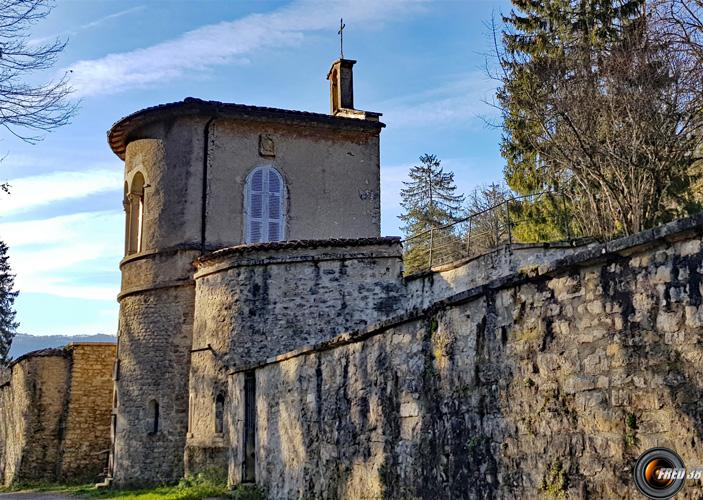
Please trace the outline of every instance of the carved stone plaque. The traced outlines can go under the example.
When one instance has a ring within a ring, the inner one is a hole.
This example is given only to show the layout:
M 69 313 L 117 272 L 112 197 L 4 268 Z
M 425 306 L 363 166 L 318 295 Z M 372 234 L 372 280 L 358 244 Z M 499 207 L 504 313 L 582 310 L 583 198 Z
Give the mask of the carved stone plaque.
M 260 134 L 259 141 L 259 152 L 260 156 L 269 157 L 275 156 L 275 144 L 273 139 L 271 135 L 267 134 Z

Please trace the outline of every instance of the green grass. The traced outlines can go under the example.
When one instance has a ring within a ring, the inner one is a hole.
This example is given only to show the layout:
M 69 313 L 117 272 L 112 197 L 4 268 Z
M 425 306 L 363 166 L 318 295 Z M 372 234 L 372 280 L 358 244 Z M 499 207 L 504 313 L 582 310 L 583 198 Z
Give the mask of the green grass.
M 145 489 L 124 490 L 104 489 L 97 490 L 94 485 L 63 485 L 41 484 L 19 484 L 10 488 L 0 489 L 0 492 L 15 491 L 37 491 L 63 493 L 81 498 L 113 498 L 129 500 L 198 500 L 206 498 L 219 498 L 237 500 L 263 500 L 267 497 L 262 490 L 254 486 L 239 486 L 233 490 L 229 490 L 223 483 L 216 483 L 200 478 L 183 479 L 178 485 L 166 485 Z

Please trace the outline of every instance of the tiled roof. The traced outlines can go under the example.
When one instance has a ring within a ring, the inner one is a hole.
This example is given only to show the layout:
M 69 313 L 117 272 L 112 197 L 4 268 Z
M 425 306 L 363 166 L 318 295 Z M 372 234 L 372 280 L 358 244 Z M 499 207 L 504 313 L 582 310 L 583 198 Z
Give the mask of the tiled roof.
M 400 244 L 400 237 L 377 237 L 373 238 L 337 239 L 315 240 L 294 240 L 238 245 L 217 250 L 196 259 L 196 264 L 205 263 L 226 256 L 246 253 L 263 250 L 284 250 L 304 248 L 335 247 L 348 247 L 374 245 L 391 245 Z
M 67 352 L 65 348 L 61 347 L 57 348 L 47 348 L 39 350 L 32 351 L 24 354 L 13 360 L 10 364 L 10 366 L 14 365 L 26 359 L 30 358 L 39 357 L 62 356 L 66 356 Z
M 291 123 L 312 124 L 336 128 L 340 128 L 368 130 L 379 130 L 386 125 L 378 121 L 341 117 L 318 113 L 246 105 L 203 100 L 191 97 L 187 97 L 182 101 L 167 103 L 145 108 L 122 118 L 114 124 L 108 132 L 108 143 L 115 154 L 123 159 L 130 132 L 137 127 L 169 116 L 180 115 L 195 115 L 233 117 L 243 119 L 259 121 L 283 121 Z

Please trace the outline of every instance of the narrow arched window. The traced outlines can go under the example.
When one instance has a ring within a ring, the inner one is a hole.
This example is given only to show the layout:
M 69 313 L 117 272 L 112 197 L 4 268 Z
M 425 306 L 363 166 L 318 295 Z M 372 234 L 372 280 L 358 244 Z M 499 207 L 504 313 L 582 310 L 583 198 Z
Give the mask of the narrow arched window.
M 191 393 L 189 396 L 189 400 L 188 421 L 188 432 L 191 433 L 193 432 L 193 396 Z
M 126 224 L 126 254 L 131 254 L 141 252 L 142 248 L 143 223 L 144 215 L 144 178 L 140 171 L 133 176 L 130 186 L 125 198 Z
M 340 106 L 339 93 L 337 73 L 336 68 L 332 73 L 330 81 L 331 83 L 331 108 L 333 114 Z
M 155 400 L 151 400 L 148 405 L 149 427 L 149 434 L 157 434 L 159 431 L 160 421 L 160 411 L 158 402 Z
M 284 207 L 285 189 L 283 178 L 277 170 L 270 166 L 262 166 L 253 170 L 247 178 L 245 186 L 246 213 L 245 242 L 250 243 L 279 241 L 284 239 L 285 223 Z
M 215 402 L 215 432 L 221 435 L 224 431 L 224 410 L 225 398 L 224 394 L 221 393 L 217 395 Z

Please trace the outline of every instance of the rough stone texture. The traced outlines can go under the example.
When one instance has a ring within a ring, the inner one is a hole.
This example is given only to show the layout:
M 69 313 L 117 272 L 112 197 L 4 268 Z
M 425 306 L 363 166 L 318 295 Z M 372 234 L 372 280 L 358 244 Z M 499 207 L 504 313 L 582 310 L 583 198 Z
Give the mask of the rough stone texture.
M 583 241 L 536 244 L 517 244 L 503 246 L 484 254 L 465 260 L 434 268 L 429 272 L 417 273 L 406 278 L 407 286 L 406 298 L 404 305 L 404 310 L 422 309 L 462 291 L 484 284 L 494 279 L 527 269 L 545 264 L 572 254 L 592 244 L 588 239 Z
M 113 372 L 116 348 L 115 344 L 76 344 L 69 345 L 71 356 L 70 389 L 67 405 L 66 423 L 62 446 L 61 480 L 65 482 L 86 482 L 95 481 L 105 470 L 111 440 L 110 435 L 110 427 L 113 389 Z
M 202 264 L 196 276 L 196 304 L 190 384 L 190 423 L 187 458 L 189 474 L 201 468 L 224 465 L 229 438 L 228 434 L 218 435 L 215 431 L 215 403 L 217 395 L 227 393 L 227 368 L 232 366 L 259 362 L 277 354 L 327 340 L 344 331 L 355 330 L 393 315 L 402 308 L 404 293 L 400 244 L 391 240 L 383 244 L 341 247 L 326 246 L 322 243 L 288 250 L 284 254 L 272 249 L 249 251 L 241 255 L 228 255 Z M 208 455 L 216 458 L 211 462 L 207 460 Z
M 117 486 L 177 480 L 182 476 L 188 420 L 188 378 L 192 348 L 198 348 L 213 332 L 192 339 L 194 307 L 193 260 L 204 252 L 243 243 L 244 181 L 253 168 L 264 164 L 276 167 L 285 180 L 286 239 L 366 238 L 380 235 L 379 123 L 328 117 L 302 122 L 300 113 L 269 112 L 237 106 L 213 106 L 192 101 L 138 114 L 120 122 L 109 136 L 125 159 L 125 193 L 129 192 L 137 172 L 145 178 L 140 253 L 128 255 L 121 263 L 120 324 L 118 335 L 118 374 L 114 411 L 116 423 L 112 453 L 112 476 Z M 233 274 L 243 274 L 236 286 L 243 288 L 243 307 L 254 314 L 265 301 L 253 287 L 266 294 L 268 267 L 249 263 Z M 210 463 L 226 448 L 224 438 L 207 427 L 208 436 L 196 438 L 185 460 L 192 464 Z M 338 281 L 330 286 L 339 297 L 345 264 L 327 264 L 322 257 L 314 266 L 323 276 L 317 283 Z M 217 383 L 209 381 L 207 391 L 196 392 L 194 405 L 212 414 Z M 159 403 L 160 430 L 154 435 L 148 431 L 148 406 L 152 400 Z M 318 335 L 308 334 L 281 342 L 285 350 L 319 340 Z M 389 291 L 373 287 L 389 278 L 380 275 L 364 286 L 359 281 L 359 293 L 383 294 Z M 259 146 L 261 133 L 273 142 L 274 155 L 262 156 Z M 402 269 L 397 248 L 388 272 L 397 280 Z M 347 329 L 364 314 L 356 308 L 345 321 Z M 272 289 L 270 295 L 281 302 L 277 309 L 286 308 L 281 291 Z M 237 336 L 260 335 L 265 327 L 257 314 L 258 330 Z M 309 264 L 289 263 L 271 268 L 302 268 Z M 358 266 L 368 271 L 375 266 L 363 258 Z M 290 280 L 284 284 L 289 294 L 296 284 Z M 298 312 L 291 307 L 284 315 L 293 318 Z M 237 324 L 254 325 L 241 316 Z M 344 298 L 335 298 L 337 306 L 344 303 Z M 195 352 L 196 360 L 208 355 Z M 194 414 L 197 429 L 201 418 Z M 327 300 L 320 289 L 320 302 Z
M 701 464 L 703 374 L 701 370 L 703 330 L 701 220 L 690 220 L 589 249 L 548 265 L 504 277 L 446 299 L 420 315 L 382 329 L 341 336 L 338 341 L 264 363 L 255 370 L 257 398 L 256 480 L 274 498 L 359 498 L 366 497 L 415 498 L 533 498 L 564 495 L 573 498 L 636 498 L 630 470 L 638 454 L 652 446 L 668 446 L 678 451 L 688 465 Z M 230 378 L 228 421 L 231 444 L 230 481 L 235 484 L 241 480 L 243 421 L 243 372 L 235 370 Z M 683 498 L 699 498 L 700 489 L 690 485 L 679 494 Z
M 114 345 L 89 344 L 75 344 L 63 349 L 50 349 L 28 353 L 12 363 L 0 391 L 0 483 L 7 486 L 19 482 L 57 481 L 72 482 L 96 480 L 106 465 L 106 454 L 97 453 L 107 449 L 110 440 L 109 423 L 112 388 L 111 377 L 114 360 Z
M 3 451 L 0 452 L 0 475 L 5 485 L 23 481 L 36 480 L 55 480 L 60 460 L 60 448 L 63 416 L 68 387 L 69 361 L 65 352 L 60 349 L 40 351 L 38 356 L 27 355 L 11 366 L 10 382 L 0 390 L 1 409 L 0 428 L 0 443 Z
M 274 250 L 263 250 L 208 263 L 196 273 L 196 318 L 194 350 L 211 344 L 220 353 L 229 355 L 228 364 L 257 363 L 271 356 L 328 339 L 339 333 L 357 329 L 389 317 L 401 310 L 405 292 L 402 280 L 401 245 L 396 241 L 389 244 L 334 248 L 322 246 L 291 250 L 282 255 Z
M 120 304 L 120 321 L 118 337 L 118 364 L 116 384 L 116 426 L 113 455 L 113 480 L 119 486 L 133 485 L 177 480 L 183 476 L 183 455 L 187 430 L 188 410 L 188 377 L 192 332 L 194 289 L 191 285 L 156 289 L 122 297 Z M 148 407 L 152 400 L 159 404 L 158 432 L 153 433 L 153 419 Z

